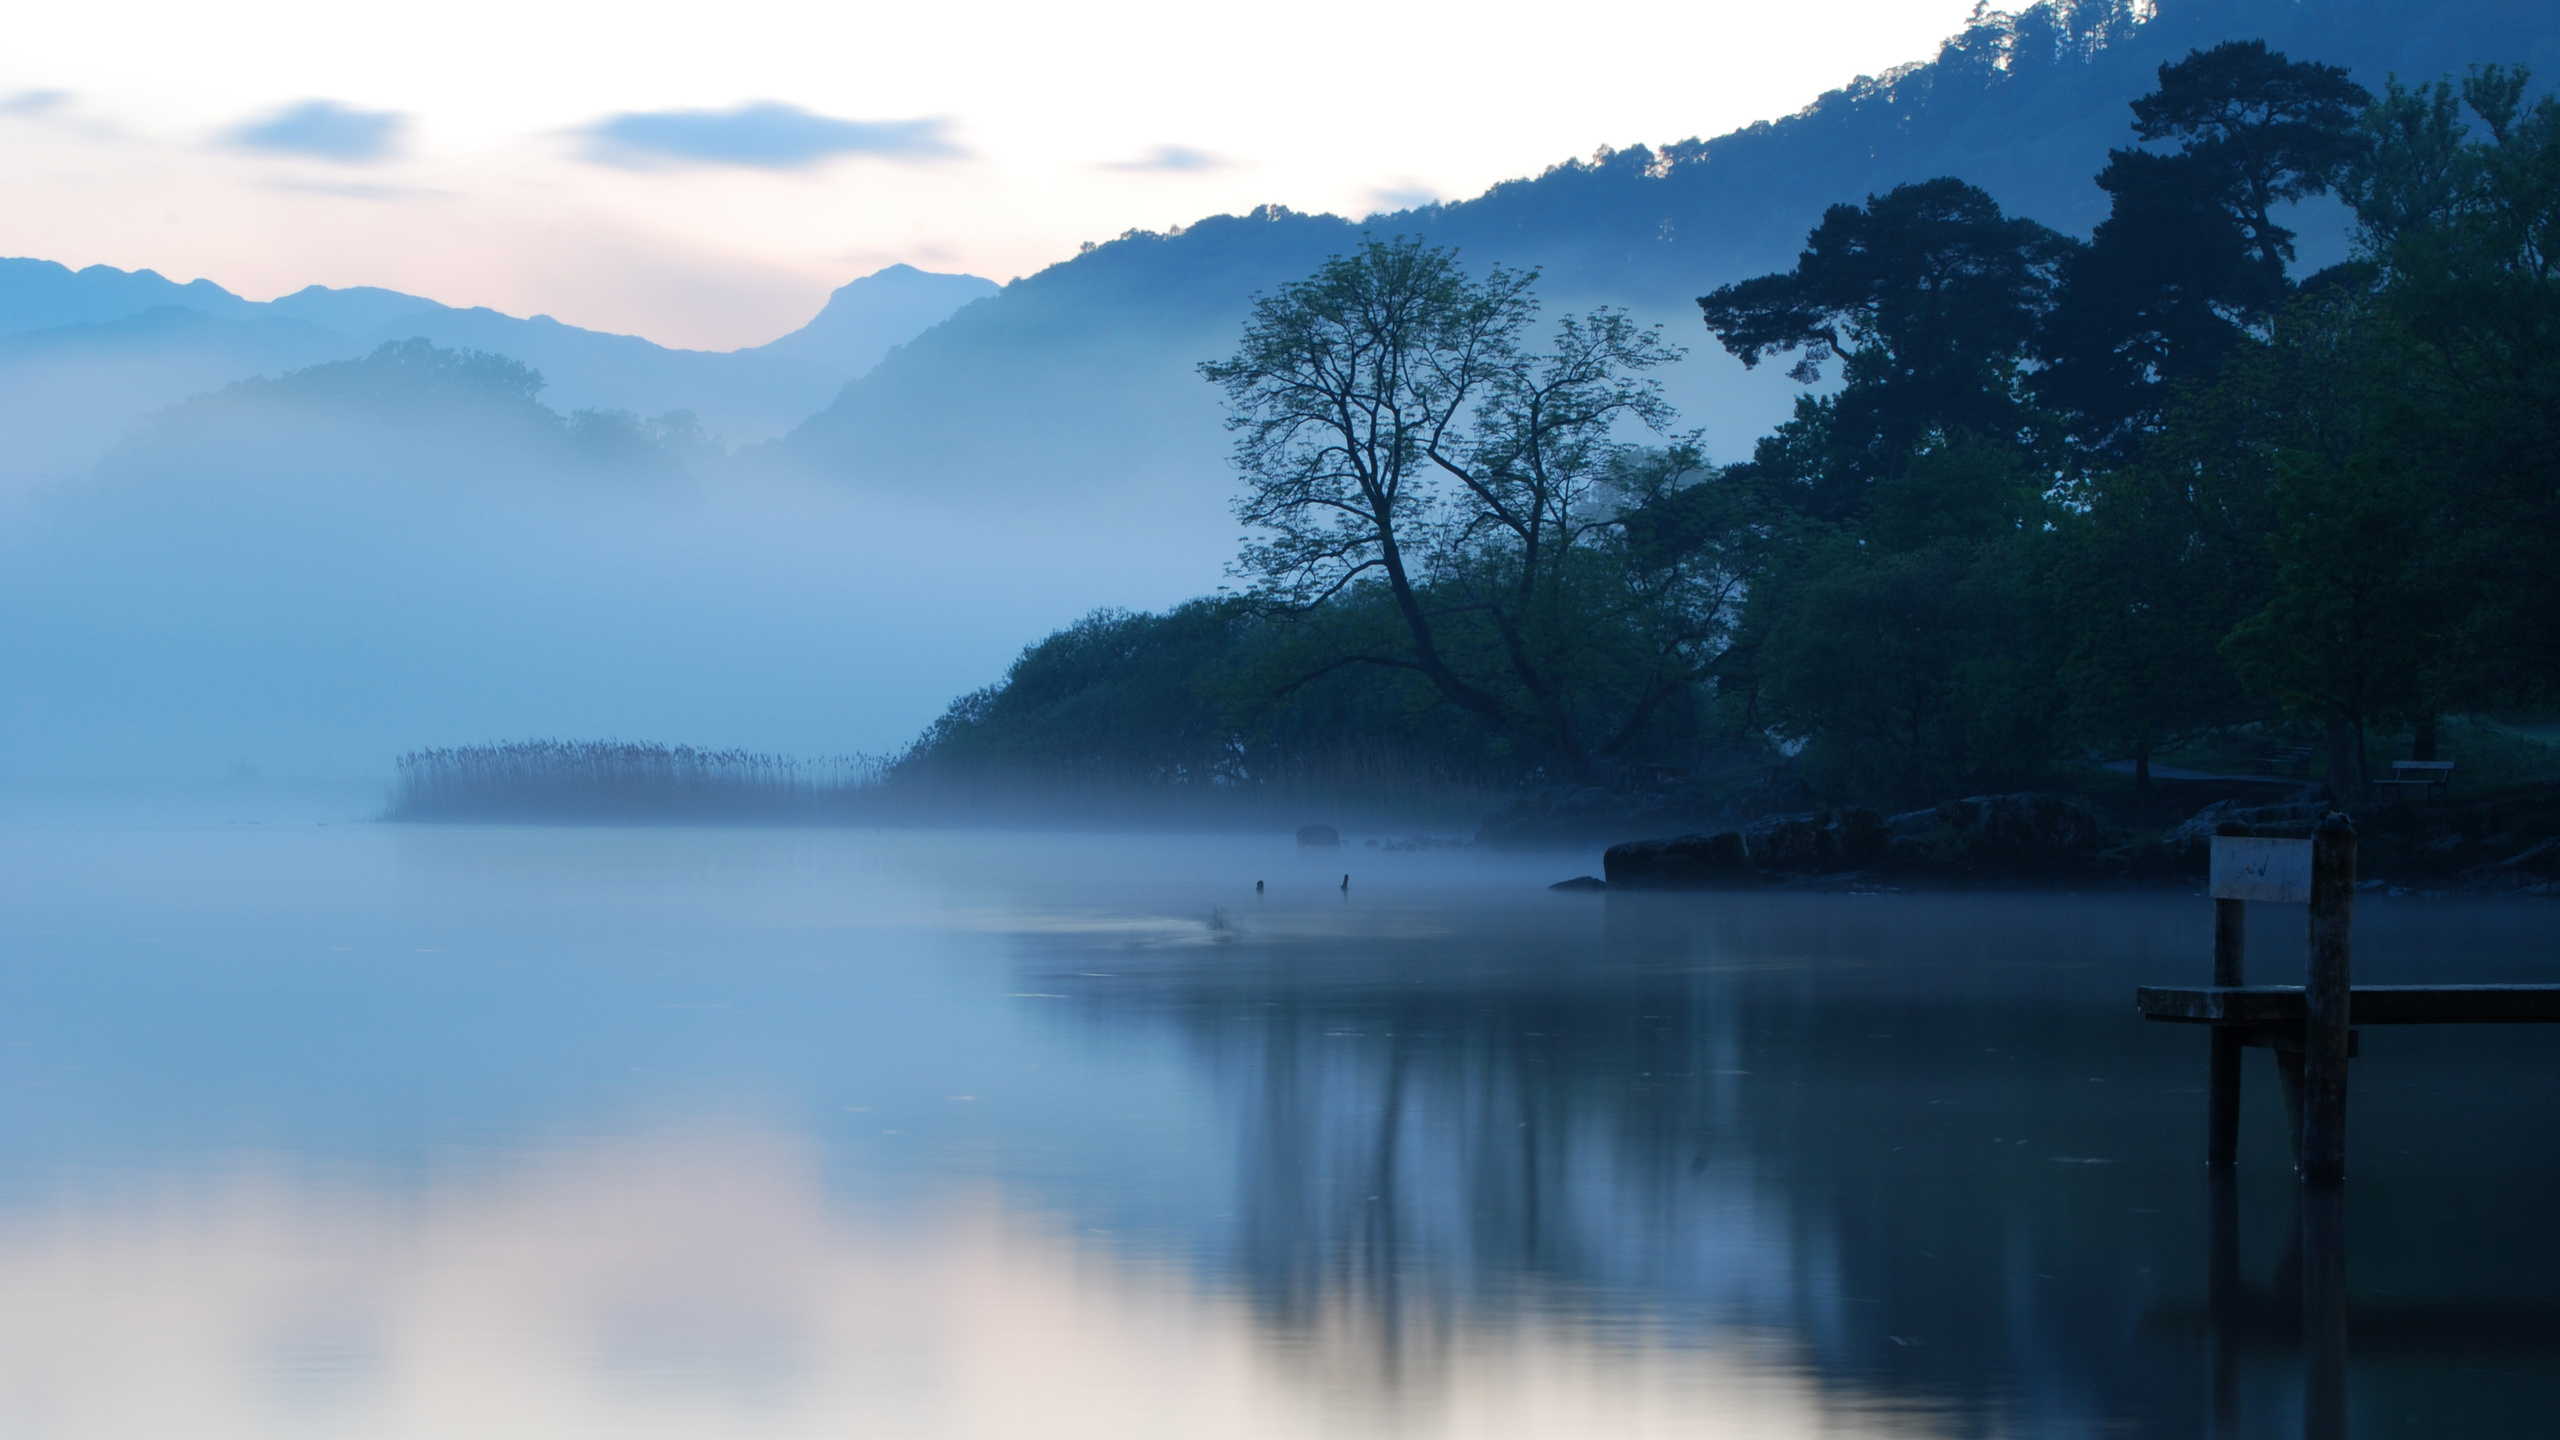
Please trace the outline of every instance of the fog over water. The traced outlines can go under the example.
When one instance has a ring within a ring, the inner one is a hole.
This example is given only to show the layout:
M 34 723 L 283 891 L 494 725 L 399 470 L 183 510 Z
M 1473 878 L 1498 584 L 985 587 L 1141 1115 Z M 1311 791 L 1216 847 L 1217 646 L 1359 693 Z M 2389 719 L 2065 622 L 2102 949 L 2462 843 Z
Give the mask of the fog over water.
M 2187 894 L 1580 896 L 1542 888 L 1584 858 L 1299 849 L 1285 837 L 368 825 L 372 791 L 260 785 L 121 799 L 14 788 L 0 814 L 0 1283 L 22 1299 L 0 1330 L 0 1431 L 33 1437 L 345 1435 L 2160 1435 L 2296 1433 L 2304 1384 L 2287 1282 L 2293 1205 L 2270 1069 L 2254 1055 L 2234 1214 L 2241 1310 L 2209 1306 L 2210 1200 L 2202 1172 L 2202 1036 L 2135 1017 L 2131 986 L 2201 978 L 2209 908 Z M 2560 1394 L 2560 1269 L 2542 1235 L 2560 1155 L 2560 1059 L 2533 1027 L 2368 1031 L 2356 1078 L 2348 1241 L 2356 1434 L 2519 1433 Z M 2358 915 L 2359 981 L 2560 979 L 2544 906 L 2374 900 Z M 2278 980 L 2300 942 L 2300 914 L 2261 906 L 2252 961 Z
M 205 779 L 245 766 L 270 777 L 387 776 L 393 757 L 413 748 L 530 738 L 622 738 L 822 756 L 899 750 L 954 697 L 996 680 L 1021 647 L 1098 607 L 1159 608 L 1216 590 L 1237 544 L 1215 393 L 1182 363 L 1154 387 L 1182 424 L 1163 428 L 1100 406 L 1128 443 L 1088 434 L 1052 450 L 991 396 L 954 404 L 940 423 L 1015 455 L 1052 455 L 1046 467 L 908 454 L 879 477 L 823 471 L 780 449 L 723 449 L 665 419 L 554 408 L 539 376 L 469 352 L 414 348 L 215 390 L 157 414 L 76 477 L 0 500 L 0 663 L 13 679 L 0 703 L 0 776 Z
M 514 434 L 439 433 L 428 446 L 399 431 L 353 424 L 222 437 L 237 444 L 157 454 L 147 434 L 110 457 L 97 478 L 36 494 L 0 530 L 0 663 L 13 677 L 0 711 L 0 775 L 213 777 L 243 762 L 271 776 L 387 776 L 392 757 L 412 747 L 538 736 L 671 740 L 826 755 L 902 747 L 952 696 L 992 681 L 1021 645 L 1099 604 L 1165 605 L 1216 585 L 1225 523 L 1214 504 L 1167 516 L 1131 496 L 1127 507 L 1078 512 L 1052 493 L 981 507 L 769 471 L 690 471 L 651 451 L 586 466 L 529 450 Z

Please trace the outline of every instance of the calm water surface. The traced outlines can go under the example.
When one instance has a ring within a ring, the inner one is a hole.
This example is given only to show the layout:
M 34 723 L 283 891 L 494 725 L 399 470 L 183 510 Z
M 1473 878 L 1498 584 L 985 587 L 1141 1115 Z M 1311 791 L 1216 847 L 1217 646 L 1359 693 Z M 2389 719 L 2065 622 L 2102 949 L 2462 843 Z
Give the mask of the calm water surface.
M 2204 979 L 2210 911 L 2193 895 L 1590 897 L 1543 890 L 1591 858 L 1298 850 L 1288 838 L 389 827 L 358 822 L 366 802 L 212 795 L 156 806 L 23 797 L 0 817 L 0 1434 L 12 1437 L 959 1437 L 2300 1435 L 2306 1411 L 2299 1233 L 2271 1066 L 2253 1052 L 2241 1174 L 2218 1198 L 2202 1174 L 2202 1034 L 2139 1021 L 2130 987 Z M 2367 1031 L 2355 1077 L 2345 1226 L 2348 1426 L 2355 1436 L 2547 1434 L 2560 1395 L 2560 1032 L 2503 1027 Z M 2560 908 L 2368 898 L 2358 913 L 2359 980 L 2560 980 Z M 2301 912 L 2257 907 L 2255 979 L 2298 976 Z

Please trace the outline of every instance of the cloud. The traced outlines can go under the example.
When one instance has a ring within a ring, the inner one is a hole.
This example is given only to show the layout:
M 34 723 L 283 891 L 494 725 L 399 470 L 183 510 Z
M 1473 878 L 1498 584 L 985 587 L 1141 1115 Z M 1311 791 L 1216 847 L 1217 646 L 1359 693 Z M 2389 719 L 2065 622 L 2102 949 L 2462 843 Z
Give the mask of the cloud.
M 239 126 L 225 136 L 230 143 L 252 149 L 359 164 L 385 160 L 396 154 L 408 120 L 397 113 L 359 110 L 326 100 L 314 100 L 287 107 L 261 120 Z
M 929 161 L 965 154 L 947 135 L 948 121 L 936 118 L 889 121 L 853 121 L 816 114 L 788 104 L 765 101 L 723 111 L 690 110 L 622 113 L 585 128 L 587 160 L 629 168 L 647 168 L 675 162 L 773 169 L 800 168 L 842 155 L 869 155 L 905 161 Z
M 259 188 L 278 192 L 322 195 L 343 198 L 388 201 L 453 198 L 459 193 L 448 189 L 358 181 L 314 180 L 287 176 L 258 181 Z
M 1223 157 L 1191 147 L 1167 144 L 1156 146 L 1137 159 L 1104 163 L 1101 168 L 1117 171 L 1139 173 L 1196 173 L 1228 168 L 1234 163 Z
M 0 97 L 0 115 L 23 118 L 37 118 L 56 112 L 72 98 L 70 92 L 56 89 L 28 89 Z

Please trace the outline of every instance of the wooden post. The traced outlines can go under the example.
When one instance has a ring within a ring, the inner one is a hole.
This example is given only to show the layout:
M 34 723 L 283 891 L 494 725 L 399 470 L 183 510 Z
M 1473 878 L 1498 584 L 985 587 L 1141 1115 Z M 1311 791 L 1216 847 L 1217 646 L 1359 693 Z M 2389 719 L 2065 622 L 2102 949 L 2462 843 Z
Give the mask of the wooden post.
M 2334 1183 L 2343 1179 L 2351 981 L 2351 922 L 2356 870 L 2357 835 L 2346 814 L 2333 811 L 2321 822 L 2313 838 L 2312 887 L 2309 908 L 2309 961 L 2305 995 L 2300 1174 L 2306 1183 Z
M 2235 1164 L 2241 1102 L 2243 1036 L 2235 1027 L 2214 1026 L 2209 1039 L 2208 1108 L 2208 1165 L 2224 1169 Z M 2245 900 L 2218 898 L 2214 900 L 2213 983 L 2217 988 L 2245 985 Z M 2217 826 L 2217 835 L 2248 836 L 2251 827 L 2242 822 L 2226 821 Z

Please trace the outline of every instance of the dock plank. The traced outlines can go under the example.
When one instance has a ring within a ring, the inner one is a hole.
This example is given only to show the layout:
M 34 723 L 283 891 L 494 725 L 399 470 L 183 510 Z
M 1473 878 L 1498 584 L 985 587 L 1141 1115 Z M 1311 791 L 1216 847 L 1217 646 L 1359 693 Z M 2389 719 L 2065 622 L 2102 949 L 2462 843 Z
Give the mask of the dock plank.
M 2560 985 L 2465 985 L 2375 986 L 2352 987 L 2349 1025 L 2503 1023 L 2560 1023 Z M 2148 1020 L 2213 1025 L 2303 1024 L 2305 1016 L 2304 989 L 2299 986 L 2243 986 L 2239 987 L 2137 987 L 2137 1006 Z

